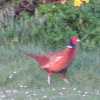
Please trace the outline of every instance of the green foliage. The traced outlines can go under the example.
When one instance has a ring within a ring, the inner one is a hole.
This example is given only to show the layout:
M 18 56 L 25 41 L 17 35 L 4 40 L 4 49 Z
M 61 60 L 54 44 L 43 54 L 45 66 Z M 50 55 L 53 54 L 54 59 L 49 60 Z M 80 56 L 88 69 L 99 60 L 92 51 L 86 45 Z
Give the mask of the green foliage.
M 7 16 L 9 15 L 5 15 L 5 17 L 0 18 L 0 20 L 2 28 L 4 31 L 3 30 L 1 35 L 0 33 L 0 44 L 3 45 L 3 43 L 7 45 L 6 46 L 10 44 L 15 44 L 17 43 L 12 43 L 12 40 L 16 38 L 18 39 L 18 43 L 24 44 L 29 42 L 34 41 L 34 43 L 38 43 L 42 41 L 43 44 L 48 45 L 54 45 L 54 47 L 57 47 L 65 45 L 68 39 L 73 36 L 78 36 L 82 41 L 80 45 L 81 45 L 82 49 L 91 50 L 95 49 L 95 48 L 99 47 L 100 43 L 99 41 L 100 39 L 100 5 L 99 7 L 100 2 L 99 0 L 93 1 L 95 0 L 91 0 L 91 2 L 87 4 L 86 3 L 81 7 L 74 7 L 73 2 L 75 1 L 71 0 L 67 2 L 65 3 L 67 4 L 49 4 L 43 5 L 37 8 L 36 11 L 36 15 L 30 17 L 28 13 L 24 12 L 22 13 L 22 17 L 18 20 L 16 21 L 12 19 L 14 18 Z M 8 10 L 9 12 L 9 9 Z
M 98 0 L 97 1 L 91 0 L 92 1 L 88 4 L 81 6 L 83 7 L 75 8 L 73 5 L 73 1 L 67 2 L 66 5 L 61 4 L 59 5 L 53 5 L 55 4 L 48 5 L 44 5 L 39 7 L 38 10 L 41 16 L 46 15 L 47 15 L 50 22 L 50 23 L 58 25 L 58 23 L 59 23 L 65 27 L 63 28 L 69 27 L 71 30 L 71 32 L 66 30 L 65 33 L 66 34 L 68 34 L 68 31 L 70 35 L 71 34 L 75 32 L 76 32 L 76 33 L 80 38 L 84 38 L 85 37 L 83 44 L 82 42 L 82 47 L 85 49 L 90 50 L 94 49 L 96 46 L 100 45 L 99 41 L 100 39 L 100 5 L 99 7 L 100 1 Z M 62 31 L 65 29 L 59 29 Z M 59 35 L 56 36 L 59 38 Z
M 3 36 L 8 37 L 12 37 L 13 36 L 14 30 L 10 27 L 6 25 L 5 24 L 4 29 L 5 29 L 3 35 Z
M 29 18 L 29 13 L 24 11 L 22 14 L 22 15 L 25 19 Z

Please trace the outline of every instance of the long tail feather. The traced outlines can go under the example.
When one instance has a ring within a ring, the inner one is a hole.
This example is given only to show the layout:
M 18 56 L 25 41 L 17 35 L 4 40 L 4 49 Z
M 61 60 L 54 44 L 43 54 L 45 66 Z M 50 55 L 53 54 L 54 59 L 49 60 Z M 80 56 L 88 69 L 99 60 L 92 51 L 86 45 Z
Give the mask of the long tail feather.
M 25 51 L 21 49 L 18 49 L 18 50 L 31 57 L 36 59 L 38 56 L 29 52 Z

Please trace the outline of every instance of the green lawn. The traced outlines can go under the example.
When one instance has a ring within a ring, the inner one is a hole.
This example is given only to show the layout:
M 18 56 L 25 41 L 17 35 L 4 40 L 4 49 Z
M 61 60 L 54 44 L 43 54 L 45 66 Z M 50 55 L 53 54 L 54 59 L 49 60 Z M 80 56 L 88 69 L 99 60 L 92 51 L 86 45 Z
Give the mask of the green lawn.
M 69 84 L 66 84 L 61 78 L 60 74 L 57 74 L 51 77 L 51 83 L 49 86 L 47 83 L 47 72 L 46 72 L 42 69 L 40 67 L 35 60 L 25 55 L 20 52 L 15 48 L 16 49 L 6 49 L 0 50 L 0 100 L 45 100 L 100 100 L 100 93 L 99 95 L 100 87 L 100 51 L 90 52 L 87 53 L 80 50 L 79 49 L 78 55 L 76 59 L 73 63 L 68 69 L 67 77 L 69 81 Z M 44 50 L 43 48 L 39 47 L 34 47 L 33 45 L 29 45 L 27 46 L 22 46 L 21 48 L 31 52 L 33 52 L 36 54 L 41 54 L 49 52 L 53 52 L 53 50 Z

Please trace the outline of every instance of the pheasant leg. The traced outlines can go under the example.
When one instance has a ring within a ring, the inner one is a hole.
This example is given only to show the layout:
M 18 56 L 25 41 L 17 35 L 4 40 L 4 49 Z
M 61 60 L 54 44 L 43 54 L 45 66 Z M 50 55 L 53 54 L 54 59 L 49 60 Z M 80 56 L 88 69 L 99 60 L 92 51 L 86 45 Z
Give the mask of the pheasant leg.
M 66 78 L 66 72 L 68 71 L 64 70 L 61 72 L 62 80 L 63 78 L 64 82 L 69 83 L 67 79 Z
M 50 84 L 50 80 L 52 75 L 52 73 L 48 73 L 48 84 Z

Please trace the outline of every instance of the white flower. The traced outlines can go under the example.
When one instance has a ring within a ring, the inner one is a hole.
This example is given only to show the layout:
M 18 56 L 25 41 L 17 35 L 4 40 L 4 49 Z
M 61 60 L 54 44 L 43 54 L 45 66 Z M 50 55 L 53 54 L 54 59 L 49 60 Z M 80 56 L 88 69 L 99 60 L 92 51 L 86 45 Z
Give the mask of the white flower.
M 45 98 L 48 96 L 43 96 Z
M 13 90 L 14 93 L 19 91 L 17 90 Z
M 23 86 L 26 87 L 28 86 Z
M 62 92 L 58 93 L 62 96 L 63 96 L 63 93 Z
M 86 95 L 88 92 L 85 92 Z
M 11 79 L 13 76 L 14 75 L 10 75 L 9 78 Z
M 55 91 L 55 88 L 54 88 L 51 90 Z
M 16 74 L 16 71 L 13 73 Z
M 5 93 L 11 93 L 13 91 L 9 90 L 6 90 Z
M 62 89 L 66 89 L 64 86 Z
M 100 93 L 97 93 L 98 96 Z
M 73 90 L 76 90 L 76 88 L 73 88 Z
M 3 94 L 3 92 L 0 92 L 0 94 Z
M 77 91 L 80 93 L 82 91 Z
M 6 96 L 5 95 L 1 95 L 1 98 L 5 98 Z
M 25 94 L 28 94 L 30 92 L 25 92 Z
M 87 95 L 83 95 L 83 97 L 85 96 Z
M 12 77 L 14 75 L 11 74 L 10 76 Z
M 37 94 L 32 94 L 35 96 Z
M 20 87 L 22 88 L 24 86 L 21 85 Z
M 57 6 L 52 6 L 52 8 L 55 8 Z

